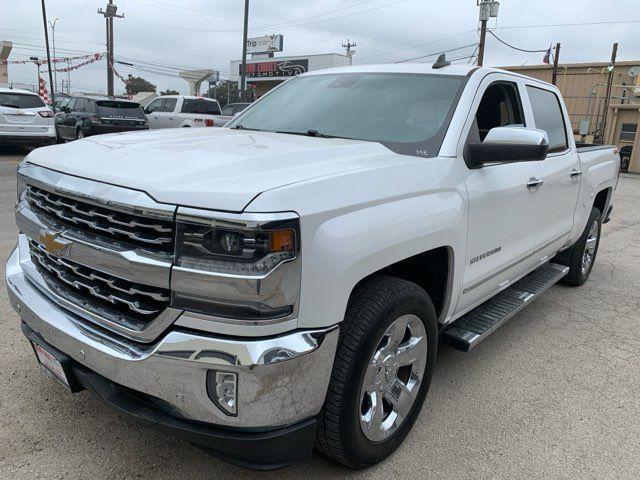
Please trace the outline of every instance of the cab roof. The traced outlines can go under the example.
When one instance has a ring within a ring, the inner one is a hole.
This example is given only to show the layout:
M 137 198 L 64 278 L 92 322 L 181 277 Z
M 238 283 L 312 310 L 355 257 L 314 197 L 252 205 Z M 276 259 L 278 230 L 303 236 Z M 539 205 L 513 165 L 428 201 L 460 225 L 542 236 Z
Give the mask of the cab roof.
M 446 66 L 439 68 L 433 68 L 433 62 L 427 63 L 403 63 L 360 65 L 343 67 L 339 67 L 309 72 L 302 75 L 330 74 L 337 73 L 402 73 L 425 74 L 441 75 L 462 76 L 469 76 L 477 71 L 485 73 L 494 72 L 500 72 L 513 74 L 513 72 L 508 72 L 500 69 L 489 67 L 480 67 L 473 65 L 461 65 L 459 64 Z

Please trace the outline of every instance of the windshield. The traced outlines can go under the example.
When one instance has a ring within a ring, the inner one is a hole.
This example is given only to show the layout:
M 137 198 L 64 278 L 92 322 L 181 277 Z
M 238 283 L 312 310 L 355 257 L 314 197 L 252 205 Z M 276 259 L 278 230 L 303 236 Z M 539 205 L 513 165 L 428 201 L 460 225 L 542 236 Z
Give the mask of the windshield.
M 138 103 L 108 100 L 103 100 L 95 102 L 101 115 L 107 117 L 128 117 L 145 118 L 144 113 Z
M 312 135 L 339 137 L 380 142 L 398 153 L 428 155 L 436 155 L 460 93 L 466 81 L 466 77 L 446 75 L 382 73 L 340 73 L 302 76 L 289 81 L 263 98 L 244 114 L 230 122 L 228 127 Z
M 16 93 L 10 93 L 2 92 L 0 95 L 0 106 L 14 108 L 40 108 L 45 106 L 45 104 L 39 96 L 35 95 Z

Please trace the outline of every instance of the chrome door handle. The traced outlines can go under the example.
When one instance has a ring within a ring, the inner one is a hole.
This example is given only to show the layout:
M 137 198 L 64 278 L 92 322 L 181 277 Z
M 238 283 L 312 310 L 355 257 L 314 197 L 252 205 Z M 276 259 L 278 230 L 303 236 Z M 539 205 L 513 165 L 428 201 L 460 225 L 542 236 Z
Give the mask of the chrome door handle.
M 582 175 L 582 171 L 576 170 L 577 169 L 572 169 L 569 174 L 571 178 L 574 178 L 579 177 Z
M 539 187 L 543 185 L 544 181 L 539 179 L 533 178 L 532 178 L 528 181 L 527 186 L 528 189 L 533 189 Z

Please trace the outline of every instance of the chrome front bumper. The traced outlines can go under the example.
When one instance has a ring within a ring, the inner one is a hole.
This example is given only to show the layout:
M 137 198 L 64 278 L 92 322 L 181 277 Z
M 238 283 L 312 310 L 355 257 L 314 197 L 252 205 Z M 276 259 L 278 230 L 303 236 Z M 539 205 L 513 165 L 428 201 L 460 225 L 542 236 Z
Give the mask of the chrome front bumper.
M 81 364 L 115 383 L 164 401 L 176 416 L 217 425 L 250 428 L 263 428 L 289 425 L 317 414 L 323 404 L 331 373 L 338 339 L 338 327 L 295 332 L 280 336 L 261 339 L 233 339 L 173 329 L 153 344 L 141 344 L 123 340 L 107 334 L 55 303 L 28 279 L 21 264 L 20 253 L 16 248 L 6 265 L 6 282 L 11 304 L 25 323 L 48 343 Z M 212 402 L 207 393 L 206 377 L 209 370 L 232 372 L 238 374 L 238 412 L 236 417 L 226 415 Z

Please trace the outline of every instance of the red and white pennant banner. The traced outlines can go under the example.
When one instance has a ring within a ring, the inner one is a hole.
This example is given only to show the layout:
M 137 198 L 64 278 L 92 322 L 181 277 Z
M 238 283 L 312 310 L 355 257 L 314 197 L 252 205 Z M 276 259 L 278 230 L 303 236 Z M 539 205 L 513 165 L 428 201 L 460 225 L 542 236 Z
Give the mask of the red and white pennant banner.
M 94 53 L 85 55 L 70 57 L 66 57 L 52 58 L 51 60 L 52 64 L 72 61 L 77 60 L 81 60 L 94 59 L 94 61 L 101 59 L 104 55 L 104 53 Z M 44 60 L 40 60 L 36 61 L 32 60 L 0 60 L 0 63 L 4 65 L 11 64 L 25 64 L 30 63 L 43 64 L 48 63 Z
M 100 60 L 104 57 L 104 54 L 100 53 L 96 53 L 89 59 L 85 61 L 78 64 L 72 66 L 54 69 L 51 71 L 62 72 L 67 72 L 75 70 L 81 67 Z

